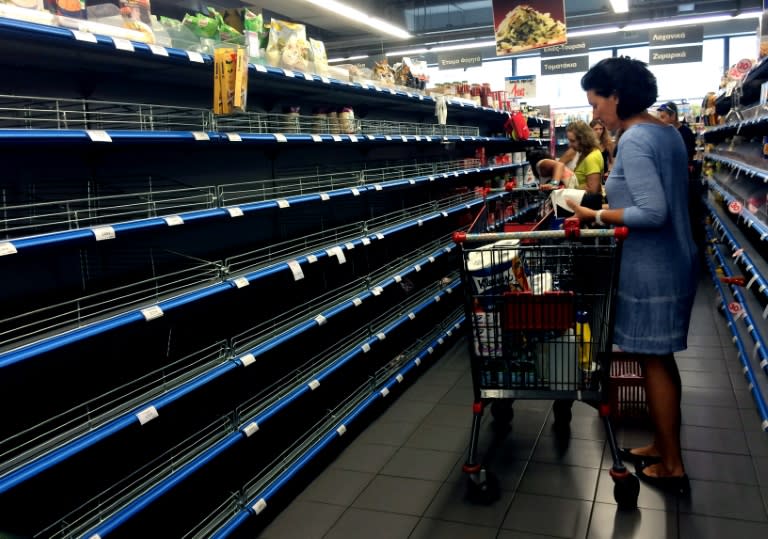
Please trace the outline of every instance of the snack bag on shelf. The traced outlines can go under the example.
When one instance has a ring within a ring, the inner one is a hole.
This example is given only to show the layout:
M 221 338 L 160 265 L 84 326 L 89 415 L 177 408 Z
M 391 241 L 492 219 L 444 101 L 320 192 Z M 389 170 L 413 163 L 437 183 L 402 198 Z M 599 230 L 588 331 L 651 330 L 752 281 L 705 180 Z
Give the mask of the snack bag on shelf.
M 203 39 L 204 38 L 211 39 L 218 35 L 219 29 L 217 19 L 200 14 L 191 15 L 186 14 L 182 22 L 183 25 L 199 38 Z
M 328 61 L 324 43 L 321 41 L 311 38 L 309 39 L 310 49 L 310 58 L 313 68 L 313 72 L 319 75 L 326 75 L 328 72 Z
M 381 62 L 376 62 L 373 71 L 373 80 L 388 85 L 394 85 L 395 81 L 395 76 L 394 71 L 385 58 Z
M 243 29 L 247 54 L 250 60 L 255 62 L 264 63 L 265 52 L 262 43 L 264 39 L 265 30 L 263 21 L 263 17 L 261 13 L 256 13 L 247 8 L 245 8 L 243 18 Z
M 51 12 L 61 16 L 69 17 L 79 19 L 86 19 L 86 4 L 85 0 L 45 0 L 45 7 Z
M 151 15 L 150 0 L 120 0 L 120 8 L 121 14 L 125 17 L 136 21 L 140 21 L 147 25 L 151 25 Z
M 266 52 L 268 62 L 272 65 L 283 67 L 287 69 L 306 71 L 309 66 L 309 44 L 306 38 L 306 27 L 301 24 L 272 19 L 270 26 L 269 40 Z

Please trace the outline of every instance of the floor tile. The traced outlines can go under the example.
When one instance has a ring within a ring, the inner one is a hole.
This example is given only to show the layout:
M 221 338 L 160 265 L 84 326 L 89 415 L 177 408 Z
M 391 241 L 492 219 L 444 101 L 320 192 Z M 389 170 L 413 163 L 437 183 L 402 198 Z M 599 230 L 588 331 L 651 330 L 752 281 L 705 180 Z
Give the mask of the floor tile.
M 720 429 L 687 425 L 683 425 L 681 429 L 681 444 L 683 449 L 692 450 L 746 455 L 749 454 L 749 449 L 743 432 L 725 429 Z
M 388 416 L 384 416 L 366 428 L 356 439 L 355 443 L 392 445 L 398 447 L 405 443 L 418 426 L 417 422 L 389 421 Z
M 637 504 L 639 508 L 657 510 L 675 513 L 677 510 L 677 499 L 675 496 L 666 494 L 657 489 L 651 488 L 641 484 Z M 614 482 L 610 475 L 604 470 L 599 476 L 596 496 L 594 501 L 606 504 L 616 506 L 613 489 L 614 489 Z M 635 465 L 629 464 L 625 464 L 630 472 L 635 472 Z
M 428 508 L 424 516 L 431 518 L 476 525 L 491 526 L 497 528 L 502 524 L 505 515 L 514 495 L 511 491 L 500 490 L 500 499 L 489 505 L 475 503 L 468 498 L 466 484 L 449 482 L 443 485 Z
M 423 420 L 424 424 L 436 425 L 454 427 L 461 427 L 470 426 L 472 422 L 473 413 L 471 404 L 458 405 L 438 403 Z
M 450 389 L 453 386 L 449 384 L 440 384 L 418 383 L 403 394 L 401 399 L 406 400 L 425 402 L 432 403 L 436 403 L 440 401 Z
M 309 539 L 320 539 L 331 529 L 345 510 L 342 506 L 298 500 L 295 500 L 277 516 L 273 522 L 258 535 L 259 539 L 294 539 L 298 537 Z
M 726 362 L 722 359 L 706 359 L 686 357 L 677 357 L 676 360 L 678 367 L 681 372 L 701 372 L 714 373 L 723 377 L 728 373 Z
M 563 464 L 593 468 L 600 468 L 604 446 L 604 442 L 569 438 L 541 436 L 537 444 L 531 459 L 535 461 Z
M 689 345 L 687 349 L 676 353 L 674 355 L 676 359 L 683 358 L 700 360 L 704 361 L 709 360 L 723 360 L 724 356 L 724 352 L 722 347 L 718 345 L 714 346 L 698 346 L 692 345 L 689 341 Z
M 386 411 L 387 421 L 421 422 L 436 405 L 432 403 L 408 400 L 396 400 Z
M 496 527 L 477 526 L 456 522 L 451 522 L 426 518 L 423 517 L 408 539 L 495 539 L 497 532 Z
M 721 347 L 721 343 L 718 335 L 708 334 L 710 335 L 689 335 L 687 340 L 689 347 Z
M 463 375 L 463 372 L 447 369 L 441 369 L 435 366 L 419 378 L 418 385 L 426 384 L 443 387 L 447 390 L 452 388 Z M 411 393 L 415 386 L 412 386 L 406 393 Z
M 440 482 L 379 475 L 375 477 L 355 501 L 352 506 L 358 508 L 421 516 L 429 505 L 440 487 Z
M 598 474 L 602 472 L 598 469 L 569 466 L 535 462 L 531 462 L 526 470 L 518 490 L 524 493 L 555 496 L 586 500 L 593 500 L 596 487 Z
M 672 512 L 667 512 L 644 508 L 634 511 L 619 511 L 616 506 L 599 503 L 595 503 L 587 537 L 591 539 L 624 539 L 637 538 L 678 539 L 678 528 L 676 514 Z
M 332 468 L 325 471 L 320 475 L 298 496 L 299 500 L 319 502 L 330 504 L 347 506 L 352 504 L 357 497 L 375 477 L 373 473 L 360 472 Z
M 591 503 L 586 501 L 546 496 L 518 493 L 513 499 L 502 527 L 506 529 L 542 534 L 557 537 L 569 538 L 584 537 L 588 528 L 591 509 Z M 557 518 L 552 517 L 557 514 Z
M 768 433 L 758 429 L 757 427 L 750 429 L 748 425 L 745 425 L 744 434 L 746 438 L 749 449 L 752 456 L 768 457 Z
M 710 389 L 714 388 L 721 389 L 732 389 L 730 378 L 723 373 L 680 371 L 683 388 L 692 387 L 705 388 Z
M 756 474 L 751 456 L 683 450 L 683 458 L 687 472 L 690 478 L 695 479 L 752 485 L 758 485 Z
M 591 416 L 585 415 L 573 416 L 569 425 L 569 431 L 571 438 L 576 438 L 585 440 L 600 441 L 605 440 L 606 433 L 603 423 L 595 410 Z M 544 435 L 551 436 L 555 435 L 553 426 L 554 422 L 554 413 L 552 413 L 548 419 L 547 426 L 543 433 Z
M 710 389 L 686 387 L 683 392 L 682 399 L 682 404 L 692 406 L 704 406 L 717 407 L 734 408 L 737 402 L 734 393 L 734 389 Z
M 407 539 L 419 521 L 418 517 L 406 515 L 372 511 L 354 508 L 349 508 L 323 539 L 360 539 L 361 533 L 367 539 Z M 302 536 L 298 535 L 291 539 L 297 538 Z
M 739 415 L 738 410 L 730 408 L 715 407 L 698 405 L 698 406 L 684 404 L 681 406 L 682 414 L 682 424 L 689 425 L 720 428 L 736 430 L 740 430 Z
M 363 472 L 378 473 L 394 454 L 398 447 L 378 444 L 372 444 L 354 443 L 347 447 L 344 451 L 331 465 L 334 468 L 344 469 Z
M 680 514 L 680 538 L 713 539 L 733 538 L 744 539 L 763 539 L 768 536 L 768 524 L 764 523 L 746 522 L 698 515 Z
M 492 458 L 482 460 L 485 469 L 496 476 L 502 490 L 512 491 L 516 490 L 522 477 L 524 471 L 527 464 L 527 460 L 515 460 L 509 457 L 506 453 L 500 452 Z M 447 479 L 448 482 L 466 484 L 470 476 L 462 470 L 466 459 L 466 454 L 458 462 Z
M 453 387 L 443 396 L 439 402 L 443 404 L 466 405 L 472 406 L 473 398 L 473 394 L 470 385 L 468 388 L 458 384 Z
M 451 473 L 464 454 L 460 453 L 403 447 L 399 449 L 387 464 L 383 468 L 380 473 L 384 475 L 439 481 L 444 481 Z
M 691 480 L 691 490 L 690 499 L 681 499 L 679 503 L 679 509 L 681 513 L 687 513 L 753 521 L 768 521 L 761 497 L 759 488 L 740 484 L 707 481 Z
M 768 488 L 768 457 L 753 457 L 754 464 L 759 485 L 764 488 Z
M 422 424 L 410 437 L 404 446 L 424 449 L 443 450 L 451 452 L 463 452 L 469 444 L 470 438 L 470 428 L 455 428 L 443 426 L 430 425 Z

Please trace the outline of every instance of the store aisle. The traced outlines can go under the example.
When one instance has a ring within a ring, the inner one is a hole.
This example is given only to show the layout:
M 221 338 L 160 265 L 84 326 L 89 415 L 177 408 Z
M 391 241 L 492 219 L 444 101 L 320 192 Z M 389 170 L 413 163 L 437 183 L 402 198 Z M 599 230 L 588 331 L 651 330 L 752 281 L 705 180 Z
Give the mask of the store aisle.
M 516 539 L 549 537 L 582 538 L 768 538 L 768 434 L 763 433 L 724 322 L 713 309 L 715 294 L 708 282 L 703 280 L 697 297 L 687 351 L 677 355 L 683 381 L 683 449 L 692 487 L 691 499 L 678 501 L 642 484 L 637 512 L 618 512 L 613 497 L 604 431 L 594 409 L 575 403 L 569 443 L 563 445 L 552 433 L 551 401 L 516 401 L 512 431 L 504 437 L 490 462 L 503 487 L 500 500 L 490 506 L 474 505 L 465 499 L 465 478 L 461 471 L 470 432 L 471 383 L 465 341 L 461 341 L 340 454 L 259 536 L 265 539 L 357 538 L 372 539 Z M 624 447 L 648 442 L 648 433 L 637 429 L 620 428 L 619 441 Z M 493 438 L 492 418 L 486 413 L 481 436 L 481 450 L 485 452 Z

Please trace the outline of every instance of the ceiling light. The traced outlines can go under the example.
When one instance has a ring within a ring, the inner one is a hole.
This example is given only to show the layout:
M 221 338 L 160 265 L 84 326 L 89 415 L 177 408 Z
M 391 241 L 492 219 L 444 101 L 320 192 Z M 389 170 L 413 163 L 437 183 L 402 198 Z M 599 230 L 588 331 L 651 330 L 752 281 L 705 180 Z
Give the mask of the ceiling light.
M 610 0 L 610 3 L 615 14 L 616 13 L 627 13 L 629 10 L 629 0 Z
M 365 55 L 360 55 L 346 57 L 332 58 L 326 60 L 330 63 L 358 60 L 365 59 L 369 58 L 369 55 L 363 54 Z
M 471 49 L 487 47 L 495 47 L 496 43 L 493 39 L 486 41 L 474 41 L 466 43 L 451 45 L 427 47 L 418 48 L 400 51 L 394 51 L 385 53 L 386 57 L 403 55 L 404 56 L 444 52 L 458 50 Z
M 611 26 L 613 27 L 600 28 L 592 30 L 576 31 L 567 33 L 567 37 L 570 38 L 583 37 L 601 35 L 617 33 L 622 30 L 616 26 Z
M 733 16 L 728 15 L 714 16 L 691 17 L 655 22 L 629 24 L 623 27 L 613 26 L 581 31 L 568 32 L 568 38 L 584 37 L 617 33 L 624 31 L 628 32 L 661 28 L 667 28 L 690 25 L 700 24 L 757 18 L 761 16 L 761 11 L 752 11 Z
M 379 32 L 402 39 L 407 39 L 413 37 L 410 33 L 403 29 L 376 17 L 372 17 L 365 13 L 335 0 L 306 0 L 307 2 L 332 12 L 350 19 L 364 24 Z

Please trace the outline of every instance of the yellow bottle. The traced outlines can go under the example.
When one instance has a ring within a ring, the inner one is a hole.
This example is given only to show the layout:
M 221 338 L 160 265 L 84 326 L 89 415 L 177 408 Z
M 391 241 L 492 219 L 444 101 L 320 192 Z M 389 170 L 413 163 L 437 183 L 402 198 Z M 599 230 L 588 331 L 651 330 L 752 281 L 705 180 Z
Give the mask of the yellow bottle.
M 591 347 L 592 341 L 591 330 L 588 319 L 588 313 L 585 311 L 578 311 L 576 314 L 576 337 L 578 345 L 578 349 L 579 365 L 581 370 L 591 372 L 596 369 L 596 364 L 592 358 L 592 351 Z

